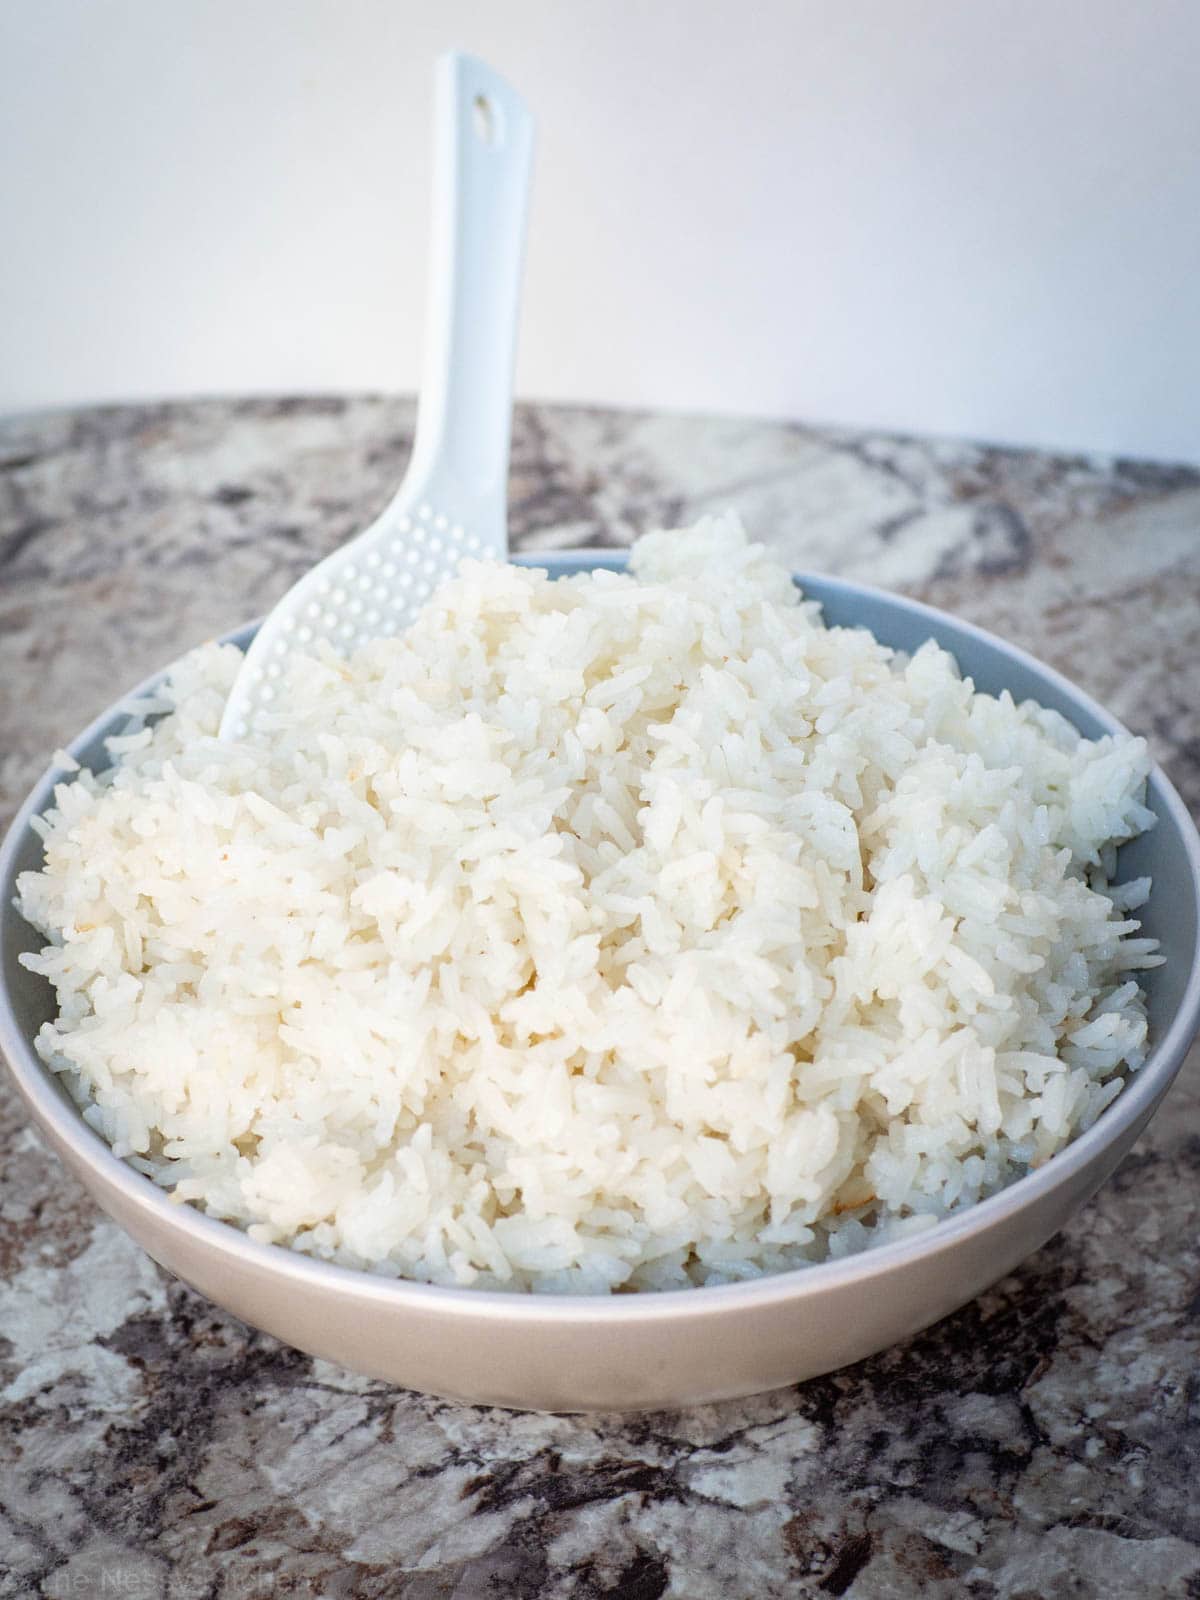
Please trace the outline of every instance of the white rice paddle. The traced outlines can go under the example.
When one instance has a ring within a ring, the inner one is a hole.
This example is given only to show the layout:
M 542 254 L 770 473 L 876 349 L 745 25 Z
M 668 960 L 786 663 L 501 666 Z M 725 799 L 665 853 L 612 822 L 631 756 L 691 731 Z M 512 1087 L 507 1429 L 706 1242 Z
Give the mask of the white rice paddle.
M 438 61 L 430 292 L 424 372 L 413 452 L 406 476 L 394 498 L 374 523 L 307 573 L 266 617 L 246 655 L 223 714 L 220 737 L 241 738 L 268 723 L 292 652 L 310 652 L 323 639 L 343 655 L 369 639 L 402 632 L 420 606 L 463 555 L 507 556 L 506 496 L 515 340 L 533 133 L 532 117 L 516 92 L 485 64 L 456 51 Z

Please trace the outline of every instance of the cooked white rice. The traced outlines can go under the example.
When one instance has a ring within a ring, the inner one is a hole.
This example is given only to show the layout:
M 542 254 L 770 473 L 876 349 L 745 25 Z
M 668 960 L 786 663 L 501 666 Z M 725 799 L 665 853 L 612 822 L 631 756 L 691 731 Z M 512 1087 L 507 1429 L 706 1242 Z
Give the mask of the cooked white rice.
M 1141 798 L 1149 761 L 1141 739 L 1085 740 L 1056 713 L 976 692 L 932 642 L 905 659 L 862 630 L 831 628 L 733 519 L 709 519 L 687 534 L 654 533 L 634 547 L 631 576 L 598 572 L 552 583 L 542 572 L 468 560 L 403 637 L 297 664 L 267 733 L 230 745 L 215 736 L 239 651 L 210 644 L 186 657 L 144 714 L 170 709 L 150 727 L 113 741 L 114 769 L 64 782 L 44 820 L 45 869 L 21 877 L 19 906 L 52 943 L 25 963 L 55 984 L 60 1014 L 37 1041 L 106 1140 L 174 1194 L 265 1239 L 346 1264 L 442 1283 L 572 1293 L 719 1283 L 821 1260 L 926 1226 L 1043 1162 L 1096 1118 L 1143 1059 L 1147 1028 L 1136 972 L 1159 959 L 1127 913 L 1146 899 L 1148 880 L 1108 888 L 1114 845 L 1154 822 Z

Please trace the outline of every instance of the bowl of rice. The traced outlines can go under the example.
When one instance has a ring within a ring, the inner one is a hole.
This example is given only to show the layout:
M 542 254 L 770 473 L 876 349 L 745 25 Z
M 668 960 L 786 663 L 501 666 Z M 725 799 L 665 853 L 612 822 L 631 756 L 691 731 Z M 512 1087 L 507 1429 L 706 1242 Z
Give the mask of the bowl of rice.
M 950 1314 L 1041 1246 L 1113 1172 L 1169 1088 L 1200 1022 L 1200 842 L 1181 800 L 1138 740 L 1054 671 L 983 631 L 912 601 L 848 582 L 789 574 L 727 516 L 682 533 L 651 533 L 627 557 L 592 551 L 461 566 L 402 636 L 295 661 L 261 728 L 238 742 L 216 738 L 221 711 L 254 625 L 193 652 L 116 705 L 54 759 L 0 849 L 0 1046 L 35 1123 L 100 1204 L 164 1266 L 251 1325 L 373 1376 L 467 1401 L 556 1410 L 624 1410 L 709 1401 L 777 1387 L 856 1361 Z

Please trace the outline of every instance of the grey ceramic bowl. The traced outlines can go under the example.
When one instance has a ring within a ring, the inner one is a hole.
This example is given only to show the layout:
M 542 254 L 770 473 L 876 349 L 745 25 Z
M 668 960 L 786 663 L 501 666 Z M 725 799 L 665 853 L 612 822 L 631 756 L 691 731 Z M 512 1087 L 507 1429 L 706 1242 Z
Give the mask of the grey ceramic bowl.
M 1154 891 L 1143 916 L 1147 931 L 1162 941 L 1167 963 L 1146 976 L 1154 1046 L 1147 1062 L 1095 1126 L 1035 1173 L 914 1239 L 838 1261 L 738 1285 L 616 1297 L 519 1296 L 386 1280 L 252 1242 L 234 1227 L 178 1204 L 111 1153 L 35 1055 L 31 1041 L 53 1008 L 49 985 L 18 966 L 18 954 L 38 939 L 11 908 L 16 874 L 40 863 L 40 845 L 28 822 L 49 804 L 55 774 L 49 771 L 33 790 L 0 849 L 3 946 L 0 976 L 0 1045 L 30 1113 L 55 1150 L 98 1201 L 157 1261 L 237 1316 L 295 1346 L 397 1384 L 470 1401 L 549 1410 L 619 1410 L 680 1405 L 754 1393 L 827 1372 L 904 1339 L 962 1306 L 1044 1244 L 1108 1178 L 1148 1122 L 1179 1069 L 1200 1020 L 1200 840 L 1172 784 L 1156 769 L 1148 789 L 1158 826 L 1121 851 L 1121 876 L 1153 875 Z M 1117 730 L 1119 724 L 1071 684 L 1024 653 L 963 622 L 911 601 L 851 583 L 814 577 L 798 579 L 833 623 L 863 625 L 892 646 L 912 650 L 930 636 L 952 651 L 980 688 L 1034 698 L 1066 715 L 1089 737 Z M 99 718 L 69 748 L 82 763 L 103 764 L 103 739 L 124 721 L 117 709 Z M 534 559 L 556 575 L 593 566 L 621 567 L 624 558 L 581 552 Z M 231 637 L 244 646 L 255 631 L 251 625 Z

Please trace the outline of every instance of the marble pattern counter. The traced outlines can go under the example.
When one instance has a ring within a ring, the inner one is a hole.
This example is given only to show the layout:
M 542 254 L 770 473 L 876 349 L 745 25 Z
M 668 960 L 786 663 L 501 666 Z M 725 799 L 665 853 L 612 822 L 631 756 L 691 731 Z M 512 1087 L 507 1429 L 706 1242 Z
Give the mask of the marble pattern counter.
M 286 1595 L 528 1600 L 770 1600 L 771 1596 L 1031 1600 L 1046 1596 L 1200 1596 L 1200 1058 L 1194 1053 L 1149 1135 L 1074 1226 L 988 1294 L 929 1333 L 844 1373 L 744 1402 L 633 1418 L 553 1418 L 462 1407 L 390 1389 L 256 1335 L 160 1272 L 96 1210 L 25 1125 L 7 1084 L 0 1086 L 0 1596 L 131 1595 L 186 1600 Z M 515 424 L 511 526 L 520 549 L 627 543 L 636 531 L 732 505 L 796 567 L 846 574 L 910 592 L 994 629 L 1054 663 L 1149 738 L 1191 805 L 1200 804 L 1200 471 L 754 422 L 527 406 Z M 78 410 L 0 422 L 0 812 L 6 819 L 50 751 L 129 685 L 181 650 L 265 609 L 307 566 L 368 520 L 399 480 L 411 439 L 412 407 L 389 399 L 207 402 Z

